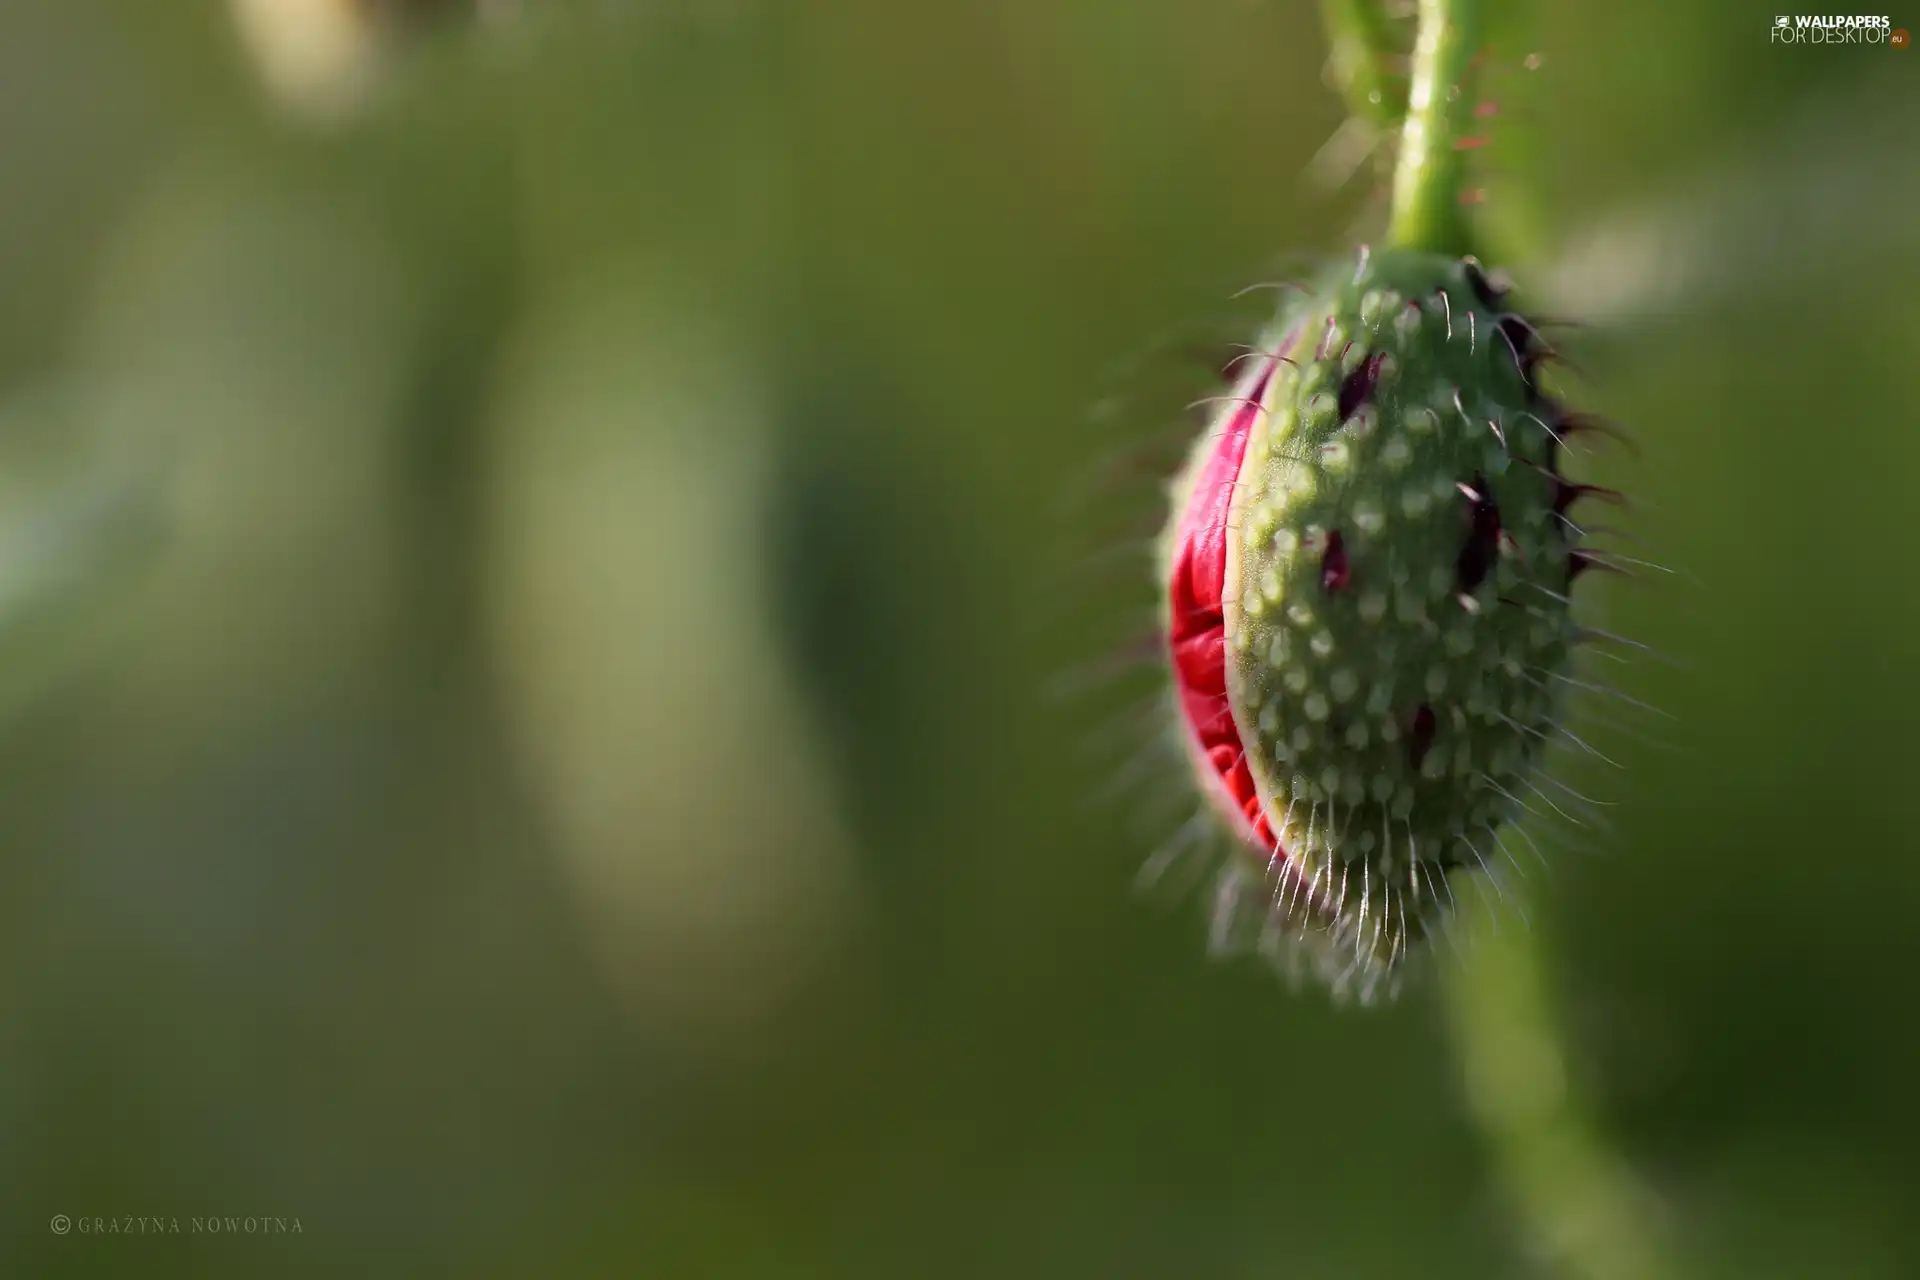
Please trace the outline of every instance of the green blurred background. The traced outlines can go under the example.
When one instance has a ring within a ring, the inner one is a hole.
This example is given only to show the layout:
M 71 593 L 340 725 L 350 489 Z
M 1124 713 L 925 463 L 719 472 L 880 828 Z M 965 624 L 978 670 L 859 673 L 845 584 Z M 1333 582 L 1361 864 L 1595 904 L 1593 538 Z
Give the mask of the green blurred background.
M 1498 1119 L 1514 1088 L 1543 1089 L 1613 1147 L 1679 1276 L 1920 1276 L 1914 833 L 1916 392 L 1919 54 L 1770 46 L 1770 15 L 1729 3 L 1543 4 L 1524 44 L 1494 50 L 1487 92 L 1504 99 L 1486 211 L 1533 210 L 1511 267 L 1582 334 L 1583 403 L 1629 426 L 1641 447 L 1592 461 L 1635 499 L 1628 547 L 1685 573 L 1582 588 L 1607 624 L 1673 657 L 1601 673 L 1665 713 L 1605 747 L 1622 771 L 1565 760 L 1568 783 L 1610 801 L 1608 830 L 1532 877 L 1530 929 L 1507 928 L 1452 1019 L 1431 987 L 1383 1010 L 1338 1010 L 1249 963 L 1209 962 L 1200 905 L 1143 905 L 1129 887 L 1157 838 L 1105 804 L 1081 744 L 1115 705 L 1063 706 L 1040 691 L 1125 638 L 1134 583 L 1056 574 L 1059 502 L 1122 440 L 1087 414 L 1112 364 L 1212 306 L 1277 250 L 1337 251 L 1370 213 L 1365 178 L 1326 198 L 1300 176 L 1341 120 L 1315 8 L 1302 0 L 819 0 L 459 6 L 356 25 L 338 3 L 10 0 L 0 11 L 0 697 L 0 1274 L 792 1277 L 1486 1278 L 1554 1275 L 1531 1201 L 1579 1221 L 1582 1192 Z M 1507 963 L 1551 1001 L 1536 1039 L 1494 1039 Z M 178 1218 L 182 1235 L 53 1233 L 53 1216 Z M 302 1234 L 193 1234 L 193 1217 L 298 1218 Z

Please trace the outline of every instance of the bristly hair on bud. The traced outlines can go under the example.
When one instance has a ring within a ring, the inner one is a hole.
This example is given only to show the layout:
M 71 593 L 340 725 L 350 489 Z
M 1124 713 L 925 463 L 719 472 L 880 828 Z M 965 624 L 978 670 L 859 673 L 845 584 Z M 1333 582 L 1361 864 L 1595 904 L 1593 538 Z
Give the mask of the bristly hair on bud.
M 1582 500 L 1618 496 L 1562 474 L 1567 436 L 1599 425 L 1569 412 L 1543 387 L 1542 366 L 1557 354 L 1477 261 L 1399 249 L 1367 253 L 1281 294 L 1276 315 L 1243 356 L 1171 488 L 1171 511 L 1158 546 L 1160 653 L 1170 677 L 1173 728 L 1210 820 L 1231 846 L 1212 913 L 1217 951 L 1257 950 L 1361 1003 L 1392 995 L 1450 918 L 1460 876 L 1497 877 L 1503 831 L 1540 794 L 1542 752 L 1565 731 L 1572 653 L 1589 634 L 1573 618 L 1573 586 L 1584 572 L 1611 562 L 1585 545 L 1571 509 Z

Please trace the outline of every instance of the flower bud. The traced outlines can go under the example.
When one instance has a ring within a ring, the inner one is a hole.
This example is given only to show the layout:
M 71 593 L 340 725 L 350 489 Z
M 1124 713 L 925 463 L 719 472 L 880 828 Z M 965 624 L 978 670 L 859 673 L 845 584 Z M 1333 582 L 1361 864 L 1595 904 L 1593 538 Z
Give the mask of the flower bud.
M 1160 563 L 1167 645 L 1182 733 L 1205 795 L 1242 848 L 1229 892 L 1258 911 L 1263 942 L 1280 941 L 1341 993 L 1368 999 L 1388 992 L 1452 906 L 1451 878 L 1488 868 L 1501 827 L 1516 817 L 1543 748 L 1561 726 L 1569 660 L 1580 633 L 1570 611 L 1572 581 L 1587 565 L 1568 506 L 1594 489 L 1561 478 L 1559 446 L 1573 422 L 1537 385 L 1538 364 L 1549 352 L 1476 262 L 1393 250 L 1370 255 L 1288 298 L 1178 479 Z

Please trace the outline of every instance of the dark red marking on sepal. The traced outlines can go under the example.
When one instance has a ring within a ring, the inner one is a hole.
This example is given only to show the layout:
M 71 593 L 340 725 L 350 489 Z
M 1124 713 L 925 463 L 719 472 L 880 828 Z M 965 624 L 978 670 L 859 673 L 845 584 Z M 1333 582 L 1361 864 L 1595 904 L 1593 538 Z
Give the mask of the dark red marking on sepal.
M 1330 594 L 1344 590 L 1349 584 L 1351 576 L 1351 566 L 1341 532 L 1337 529 L 1329 532 L 1321 565 L 1320 584 L 1323 591 Z
M 1493 564 L 1498 551 L 1502 532 L 1499 509 L 1484 476 L 1476 474 L 1471 483 L 1459 487 L 1469 500 L 1467 537 L 1456 563 L 1456 582 L 1458 591 L 1469 596 L 1483 583 Z
M 1531 391 L 1534 383 L 1534 368 L 1537 361 L 1538 351 L 1534 341 L 1534 331 L 1525 322 L 1513 316 L 1505 316 L 1496 324 L 1496 332 L 1506 343 L 1523 381 Z
M 1368 358 L 1361 366 L 1344 377 L 1338 396 L 1338 414 L 1342 424 L 1372 398 L 1385 358 L 1385 353 L 1376 353 Z
M 1463 272 L 1478 303 L 1490 310 L 1498 311 L 1505 294 L 1494 282 L 1477 258 L 1469 256 L 1461 260 Z
M 1437 727 L 1437 719 L 1430 704 L 1422 703 L 1415 711 L 1408 734 L 1408 753 L 1411 764 L 1417 769 L 1431 748 Z
M 1616 504 L 1624 504 L 1625 498 L 1618 491 L 1600 486 L 1573 482 L 1556 476 L 1556 490 L 1553 503 L 1553 510 L 1557 516 L 1565 516 L 1574 502 L 1586 497 L 1593 497 Z

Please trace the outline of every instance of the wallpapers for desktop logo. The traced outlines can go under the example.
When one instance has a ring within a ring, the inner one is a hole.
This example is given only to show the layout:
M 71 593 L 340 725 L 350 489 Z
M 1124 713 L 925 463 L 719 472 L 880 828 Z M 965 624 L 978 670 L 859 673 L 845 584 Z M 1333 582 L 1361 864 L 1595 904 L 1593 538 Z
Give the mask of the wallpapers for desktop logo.
M 1798 15 L 1776 15 L 1770 34 L 1770 42 L 1778 44 L 1884 45 L 1904 49 L 1909 43 L 1908 33 L 1903 29 L 1895 29 L 1889 16 Z

